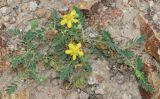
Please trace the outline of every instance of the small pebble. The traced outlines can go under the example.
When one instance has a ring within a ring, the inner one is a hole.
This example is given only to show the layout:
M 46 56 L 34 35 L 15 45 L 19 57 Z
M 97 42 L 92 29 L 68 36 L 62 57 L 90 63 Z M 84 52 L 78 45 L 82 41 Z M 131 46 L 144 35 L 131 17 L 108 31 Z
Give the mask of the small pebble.
M 36 10 L 38 5 L 37 5 L 36 1 L 33 1 L 29 3 L 29 7 L 30 11 L 35 11 Z
M 5 16 L 4 19 L 5 22 L 9 22 L 10 21 L 10 17 L 9 16 Z
M 10 13 L 12 11 L 7 7 L 2 7 L 0 10 L 0 12 L 4 15 L 6 15 Z
M 14 17 L 13 16 L 10 20 L 10 24 L 14 24 L 16 22 L 16 18 Z

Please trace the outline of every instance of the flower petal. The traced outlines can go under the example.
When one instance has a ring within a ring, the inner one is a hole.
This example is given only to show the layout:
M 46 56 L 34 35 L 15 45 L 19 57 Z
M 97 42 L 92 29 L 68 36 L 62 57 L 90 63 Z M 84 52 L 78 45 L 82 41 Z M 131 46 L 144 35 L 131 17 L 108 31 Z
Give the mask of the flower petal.
M 68 20 L 64 19 L 62 20 L 61 20 L 60 24 L 63 25 L 67 23 L 67 21 Z
M 76 45 L 76 49 L 80 49 L 81 47 L 81 43 L 79 43 Z
M 72 10 L 70 14 L 71 16 L 75 16 L 76 15 L 76 11 L 74 10 Z
M 67 23 L 67 27 L 70 28 L 72 27 L 72 25 L 71 21 L 68 21 Z
M 76 60 L 77 57 L 75 53 L 72 57 L 73 60 Z
M 72 50 L 75 49 L 75 45 L 71 43 L 69 43 L 68 47 L 70 47 L 68 48 Z
M 72 19 L 73 24 L 74 23 L 77 23 L 79 21 L 76 19 Z
M 70 50 L 67 50 L 66 49 L 65 54 L 70 54 L 74 51 Z
M 78 54 L 80 57 L 84 55 L 85 54 L 81 51 L 78 51 Z

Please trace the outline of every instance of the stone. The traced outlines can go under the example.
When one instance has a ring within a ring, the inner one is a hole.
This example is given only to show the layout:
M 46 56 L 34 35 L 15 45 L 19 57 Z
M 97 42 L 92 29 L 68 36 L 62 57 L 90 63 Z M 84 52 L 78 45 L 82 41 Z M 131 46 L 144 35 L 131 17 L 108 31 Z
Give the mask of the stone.
M 108 7 L 113 7 L 114 7 L 115 9 L 117 0 L 101 0 L 103 4 L 104 5 Z M 113 5 L 114 5 L 115 6 L 113 6 Z
M 0 31 L 4 30 L 6 27 L 4 23 L 0 23 Z
M 14 17 L 12 17 L 9 22 L 10 24 L 14 24 L 16 22 L 16 18 Z
M 152 8 L 154 6 L 154 2 L 150 0 L 151 1 L 148 1 L 150 7 Z
M 36 10 L 38 6 L 36 1 L 31 1 L 33 2 L 29 2 L 29 10 L 31 11 L 35 11 Z
M 106 94 L 106 86 L 103 82 L 103 84 L 100 84 L 100 85 L 96 87 L 95 92 L 95 94 L 102 94 L 100 95 Z
M 127 4 L 129 1 L 127 0 L 123 0 L 123 3 Z
M 0 0 L 0 7 L 4 7 L 3 6 L 7 5 L 7 1 L 5 0 Z
M 58 77 L 58 73 L 56 71 L 52 71 L 51 76 L 52 79 L 54 79 Z
M 81 91 L 80 95 L 80 99 L 88 99 L 89 98 L 89 94 L 85 93 L 86 92 Z
M 8 7 L 2 7 L 0 10 L 3 15 L 6 15 L 10 13 L 11 11 L 12 10 Z
M 8 39 L 6 38 L 8 38 L 7 33 L 8 32 L 0 31 L 0 73 L 1 73 L 7 70 L 8 68 L 9 70 L 9 63 L 10 62 L 6 61 L 5 57 L 8 53 L 6 44 L 7 44 Z
M 159 62 L 160 62 L 160 40 L 155 36 L 153 36 L 147 40 L 145 44 L 145 48 L 147 52 L 151 55 Z
M 144 63 L 144 68 L 145 72 L 147 75 L 149 83 L 151 84 L 153 88 L 153 92 L 155 93 L 151 94 L 150 92 L 150 94 L 146 92 L 141 89 L 140 93 L 141 92 L 142 95 L 143 93 L 143 97 L 147 99 L 146 97 L 148 97 L 148 95 L 151 97 L 153 97 L 153 99 L 159 99 L 160 97 L 160 93 L 159 89 L 160 85 L 160 75 L 159 70 L 155 64 L 155 66 L 147 62 Z M 147 96 L 145 95 L 146 93 L 147 95 Z M 149 97 L 148 99 L 150 99 Z
M 22 12 L 26 12 L 28 9 L 28 3 L 22 3 L 20 6 L 20 8 Z
M 105 75 L 107 74 L 109 70 L 108 69 L 108 62 L 107 62 L 103 60 L 104 61 L 100 60 L 95 61 L 97 62 L 93 62 L 93 64 L 91 66 L 93 71 L 91 75 L 88 80 L 88 84 L 92 85 L 95 84 L 99 84 L 107 82 L 106 80 L 108 79 Z M 104 67 L 103 68 L 103 69 L 99 67 L 100 66 Z
M 4 17 L 4 21 L 7 22 L 11 21 L 10 20 L 10 15 L 9 17 L 8 15 Z
M 51 17 L 51 11 L 47 10 L 49 9 L 43 8 L 41 8 L 35 11 L 36 18 L 37 17 L 39 18 L 46 17 L 47 19 Z
M 142 35 L 146 35 L 147 36 L 147 40 L 145 44 L 145 48 L 147 52 L 151 55 L 159 62 L 160 62 L 160 52 L 159 54 L 160 50 L 160 31 L 156 29 L 154 25 L 153 26 L 154 22 L 152 19 L 153 18 L 147 15 L 145 16 L 141 14 L 140 14 L 139 18 L 140 26 L 140 30 Z
M 102 0 L 79 0 L 74 4 L 72 5 L 77 5 L 79 9 L 83 11 L 86 15 L 95 13 L 96 11 L 97 13 L 98 6 L 101 1 Z
M 79 95 L 78 92 L 73 92 L 69 93 L 69 95 L 65 98 L 68 99 L 79 99 Z
M 21 0 L 7 0 L 7 4 L 10 6 L 14 5 L 19 4 L 23 1 Z

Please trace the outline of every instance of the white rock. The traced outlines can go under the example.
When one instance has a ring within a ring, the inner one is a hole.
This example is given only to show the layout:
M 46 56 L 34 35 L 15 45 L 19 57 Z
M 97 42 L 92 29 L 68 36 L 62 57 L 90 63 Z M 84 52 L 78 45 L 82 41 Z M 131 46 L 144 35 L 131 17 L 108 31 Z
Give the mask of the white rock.
M 2 7 L 0 10 L 0 12 L 4 15 L 6 15 L 10 13 L 11 12 L 10 8 L 6 7 Z
M 91 85 L 95 84 L 99 84 L 98 79 L 97 81 L 96 76 L 92 76 L 94 75 L 90 76 L 89 81 L 88 79 L 88 84 Z
M 66 99 L 79 99 L 79 95 L 78 92 L 73 92 L 69 93 L 69 94 Z
M 16 18 L 14 17 L 11 18 L 9 23 L 12 24 L 14 24 L 16 22 Z
M 82 91 L 80 94 L 80 99 L 88 99 L 89 95 L 86 93 Z
M 10 17 L 8 15 L 4 17 L 4 21 L 7 22 L 11 21 L 10 20 Z
M 13 6 L 11 5 L 15 5 L 21 3 L 21 0 L 7 0 L 7 4 Z
M 128 0 L 123 0 L 123 3 L 128 3 Z
M 150 7 L 153 7 L 154 6 L 154 2 L 152 1 L 148 1 Z
M 158 17 L 156 13 L 153 17 L 153 20 L 156 21 L 157 21 Z
M 107 87 L 103 84 L 100 84 L 100 85 L 96 87 L 95 94 L 103 94 L 101 95 L 106 94 L 105 88 Z
M 35 11 L 36 10 L 38 6 L 36 2 L 37 1 L 33 1 L 29 3 L 29 7 L 30 11 Z
M 7 5 L 7 4 L 6 0 L 0 0 L 0 7 Z

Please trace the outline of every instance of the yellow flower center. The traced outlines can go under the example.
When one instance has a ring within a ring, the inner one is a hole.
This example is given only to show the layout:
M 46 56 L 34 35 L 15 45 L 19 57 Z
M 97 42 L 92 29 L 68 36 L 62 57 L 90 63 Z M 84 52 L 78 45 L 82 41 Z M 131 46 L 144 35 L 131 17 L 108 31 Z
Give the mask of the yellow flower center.
M 76 44 L 70 43 L 68 46 L 69 48 L 70 49 L 65 51 L 66 54 L 70 54 L 71 55 L 73 60 L 75 60 L 77 56 L 81 56 L 79 57 L 83 56 L 83 52 L 81 50 L 81 43 Z
M 79 20 L 75 18 L 77 13 L 75 12 L 77 11 L 73 10 L 68 14 L 63 16 L 63 18 L 60 23 L 61 25 L 65 25 L 66 24 L 68 28 L 71 28 L 73 23 L 77 23 L 78 21 Z

